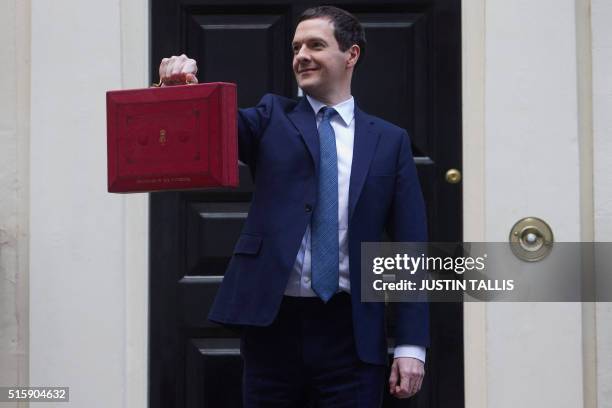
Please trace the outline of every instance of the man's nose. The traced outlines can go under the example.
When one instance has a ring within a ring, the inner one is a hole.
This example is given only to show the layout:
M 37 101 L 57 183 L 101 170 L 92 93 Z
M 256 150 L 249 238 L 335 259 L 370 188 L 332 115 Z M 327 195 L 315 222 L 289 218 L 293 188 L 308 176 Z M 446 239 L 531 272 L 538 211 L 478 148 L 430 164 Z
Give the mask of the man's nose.
M 299 50 L 295 57 L 297 60 L 301 62 L 302 61 L 309 60 L 310 58 L 309 54 L 308 54 L 306 45 L 304 44 Z

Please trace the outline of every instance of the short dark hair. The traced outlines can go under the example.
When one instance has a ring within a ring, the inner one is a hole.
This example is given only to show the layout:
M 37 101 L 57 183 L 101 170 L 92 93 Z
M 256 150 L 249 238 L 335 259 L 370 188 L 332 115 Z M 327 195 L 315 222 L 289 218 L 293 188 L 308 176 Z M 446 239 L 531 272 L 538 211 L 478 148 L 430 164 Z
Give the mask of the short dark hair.
M 356 65 L 359 65 L 365 56 L 366 42 L 364 29 L 358 19 L 352 14 L 340 8 L 332 6 L 320 6 L 306 9 L 299 18 L 297 24 L 305 20 L 320 18 L 327 18 L 334 24 L 334 36 L 339 45 L 340 50 L 344 52 L 350 48 L 354 44 L 358 45 L 360 49 L 360 55 Z

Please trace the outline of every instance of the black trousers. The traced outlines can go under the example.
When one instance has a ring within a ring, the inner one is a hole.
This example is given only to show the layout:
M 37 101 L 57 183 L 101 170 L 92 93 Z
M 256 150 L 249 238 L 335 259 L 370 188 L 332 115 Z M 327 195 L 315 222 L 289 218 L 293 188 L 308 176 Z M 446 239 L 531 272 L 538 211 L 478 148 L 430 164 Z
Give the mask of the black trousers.
M 284 296 L 277 318 L 271 325 L 266 327 L 246 326 L 241 336 L 241 354 L 244 362 L 243 375 L 243 400 L 245 408 L 299 407 L 368 408 L 378 408 L 382 405 L 386 366 L 363 363 L 357 356 L 353 332 L 350 295 L 344 292 L 335 294 L 325 305 L 318 297 L 305 298 Z

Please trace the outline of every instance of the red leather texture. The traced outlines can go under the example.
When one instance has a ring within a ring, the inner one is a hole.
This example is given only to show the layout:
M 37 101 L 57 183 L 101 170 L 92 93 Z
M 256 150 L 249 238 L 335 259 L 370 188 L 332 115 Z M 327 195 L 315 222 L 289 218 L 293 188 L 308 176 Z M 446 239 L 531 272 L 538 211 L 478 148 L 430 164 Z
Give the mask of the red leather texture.
M 196 189 L 216 187 L 236 187 L 238 183 L 237 120 L 236 84 L 219 82 L 132 90 L 108 91 L 106 95 L 107 109 L 107 145 L 108 191 L 121 193 Z

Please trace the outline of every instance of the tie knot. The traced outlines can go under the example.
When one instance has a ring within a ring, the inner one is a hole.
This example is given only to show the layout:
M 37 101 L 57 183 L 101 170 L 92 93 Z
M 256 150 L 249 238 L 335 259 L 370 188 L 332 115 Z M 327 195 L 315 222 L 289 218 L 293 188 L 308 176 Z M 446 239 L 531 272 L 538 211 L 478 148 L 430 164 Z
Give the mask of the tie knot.
M 324 121 L 329 121 L 337 112 L 335 109 L 330 107 L 324 106 L 321 110 L 323 116 L 322 117 Z

